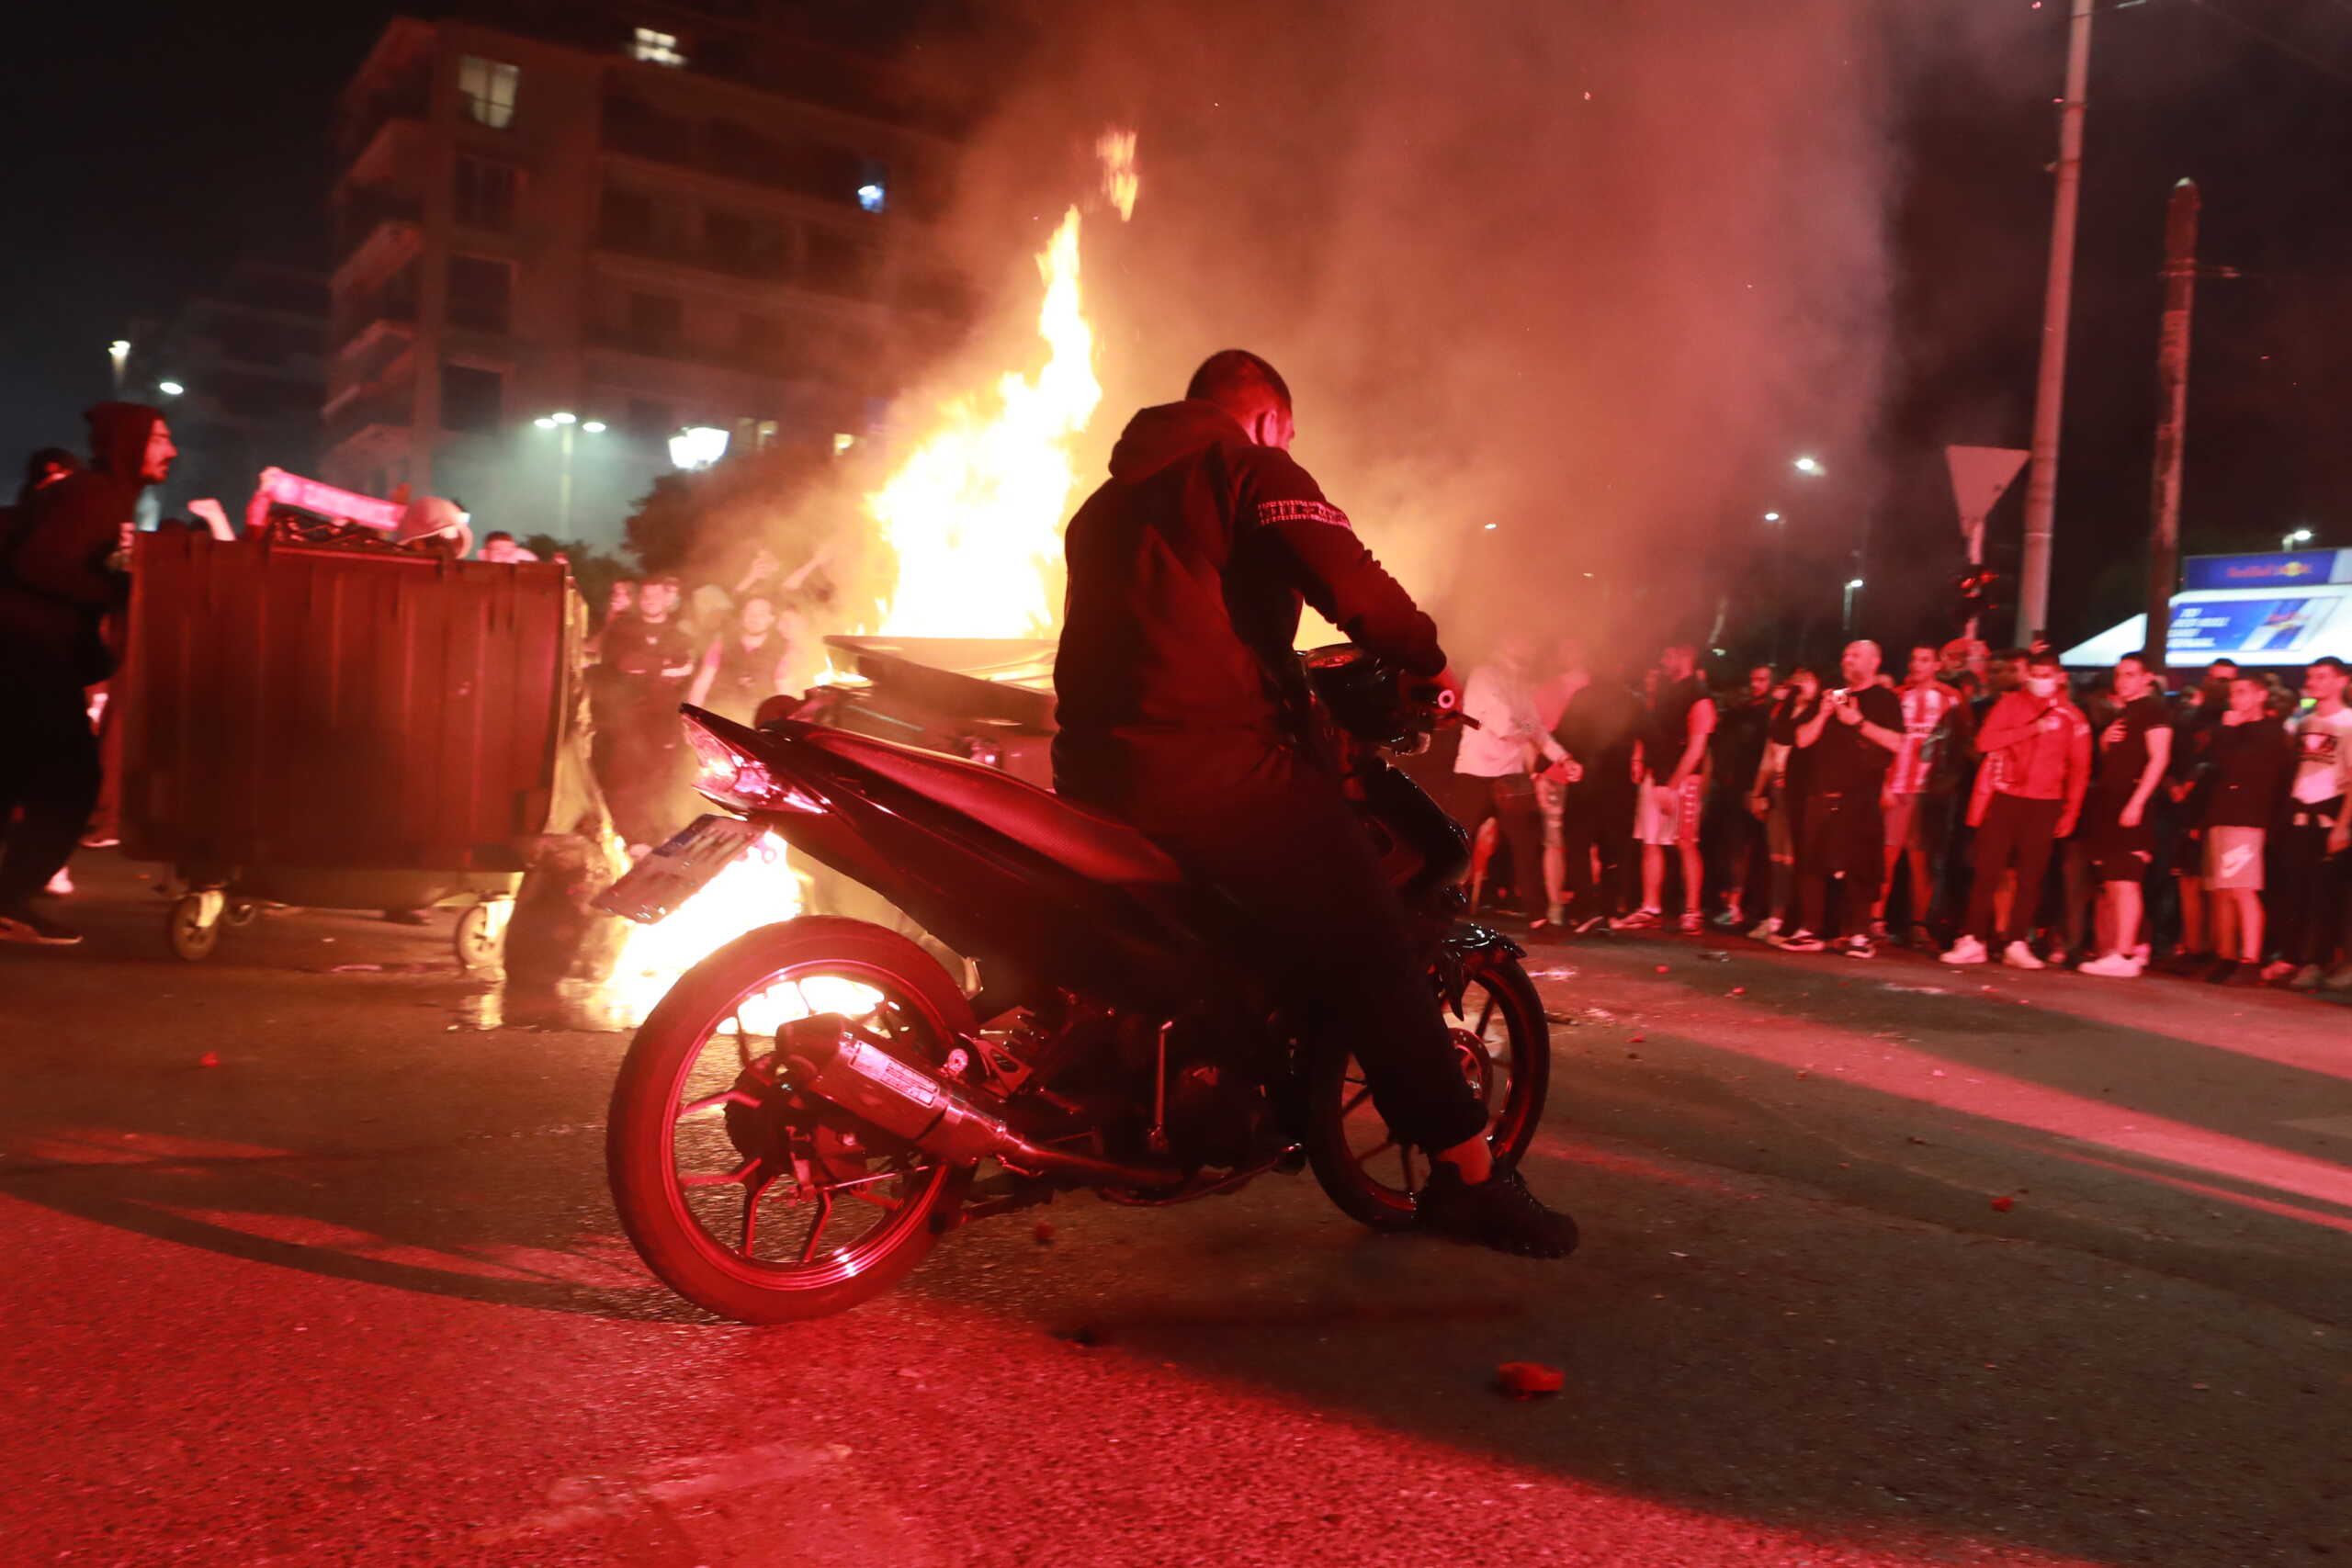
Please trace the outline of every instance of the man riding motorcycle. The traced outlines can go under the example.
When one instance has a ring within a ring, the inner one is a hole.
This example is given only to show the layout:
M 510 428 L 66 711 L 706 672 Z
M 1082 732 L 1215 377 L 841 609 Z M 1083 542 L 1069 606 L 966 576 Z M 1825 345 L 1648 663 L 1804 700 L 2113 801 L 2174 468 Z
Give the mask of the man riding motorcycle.
M 1109 479 L 1077 513 L 1067 532 L 1068 594 L 1057 667 L 1056 791 L 1136 826 L 1197 879 L 1222 889 L 1266 934 L 1260 950 L 1283 981 L 1317 996 L 1363 1066 L 1374 1106 L 1398 1141 L 1431 1154 L 1431 1178 L 1416 1201 L 1419 1229 L 1524 1256 L 1564 1258 L 1576 1245 L 1574 1222 L 1542 1206 L 1511 1168 L 1496 1166 L 1486 1140 L 1487 1111 L 1462 1075 L 1407 913 L 1343 788 L 1337 764 L 1315 741 L 1309 694 L 1293 649 L 1302 603 L 1310 604 L 1351 639 L 1422 682 L 1459 694 L 1430 620 L 1355 536 L 1347 518 L 1288 454 L 1295 430 L 1289 388 L 1258 355 L 1227 349 L 1202 364 L 1182 401 L 1140 411 L 1116 443 Z

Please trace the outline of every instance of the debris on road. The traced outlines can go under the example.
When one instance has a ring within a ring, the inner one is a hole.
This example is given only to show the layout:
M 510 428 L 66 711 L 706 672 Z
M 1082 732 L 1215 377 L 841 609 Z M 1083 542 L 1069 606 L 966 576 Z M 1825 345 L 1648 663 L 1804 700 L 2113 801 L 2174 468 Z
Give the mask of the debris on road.
M 210 1068 L 217 1067 L 221 1064 L 218 1053 L 207 1051 L 198 1058 L 197 1065 L 199 1068 Z
M 2003 1195 L 1992 1198 L 1989 1204 L 1994 1211 L 2005 1213 L 2008 1212 L 2013 1208 L 2014 1201 L 2010 1196 Z
M 1514 1399 L 1525 1400 L 1560 1393 L 1565 1382 L 1564 1374 L 1560 1370 L 1540 1363 L 1514 1361 L 1498 1364 L 1497 1371 L 1497 1385 L 1499 1391 Z

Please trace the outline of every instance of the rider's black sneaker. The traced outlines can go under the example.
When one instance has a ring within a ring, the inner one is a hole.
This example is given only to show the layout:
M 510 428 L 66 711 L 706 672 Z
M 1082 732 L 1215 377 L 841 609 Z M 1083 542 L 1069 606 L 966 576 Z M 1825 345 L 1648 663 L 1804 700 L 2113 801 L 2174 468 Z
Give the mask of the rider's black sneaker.
M 1569 1216 L 1547 1209 L 1531 1193 L 1515 1169 L 1498 1166 L 1487 1181 L 1474 1185 L 1464 1182 L 1455 1166 L 1434 1160 L 1431 1179 L 1417 1196 L 1417 1224 L 1423 1231 L 1524 1257 L 1555 1258 L 1567 1257 L 1578 1244 L 1577 1226 Z

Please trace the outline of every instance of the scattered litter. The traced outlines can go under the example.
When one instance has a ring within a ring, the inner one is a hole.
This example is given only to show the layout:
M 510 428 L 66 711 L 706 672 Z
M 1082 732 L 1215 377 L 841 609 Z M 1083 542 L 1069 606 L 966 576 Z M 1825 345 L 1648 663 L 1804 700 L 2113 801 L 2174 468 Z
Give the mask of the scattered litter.
M 1885 982 L 1881 985 L 1883 989 L 1890 992 L 1939 996 L 1950 994 L 1946 987 L 1932 986 L 1913 986 L 1892 982 Z
M 1809 1077 L 1809 1071 L 1804 1070 L 1798 1070 L 1794 1076 L 1800 1079 L 1804 1079 Z
M 331 966 L 329 973 L 357 973 L 361 972 L 375 973 L 382 972 L 384 966 L 380 964 L 369 963 L 353 963 Z
M 2191 1388 L 2195 1391 L 2207 1391 L 2211 1388 L 2209 1383 L 2199 1382 L 2191 1383 Z
M 218 1067 L 221 1063 L 217 1052 L 204 1052 L 198 1059 L 197 1066 L 200 1068 L 208 1068 Z
M 1723 950 L 1703 950 L 1698 954 L 1702 961 L 1720 963 L 1729 963 L 1731 953 Z
M 1536 979 L 1566 979 L 1576 977 L 1580 971 L 1573 967 L 1560 966 L 1547 969 L 1529 971 L 1530 977 Z
M 1497 1384 L 1498 1391 L 1515 1399 L 1529 1399 L 1559 1393 L 1565 1384 L 1564 1373 L 1558 1369 L 1539 1363 L 1513 1361 L 1499 1364 L 1497 1369 Z
M 1645 1043 L 1646 1034 L 1638 1033 L 1630 1037 L 1628 1043 L 1636 1044 Z
M 1932 1077 L 1942 1077 L 1946 1076 L 1945 1070 L 1940 1069 L 1932 1069 L 1930 1075 Z
M 1586 1016 L 1597 1021 L 1614 1021 L 1615 1015 L 1607 1010 L 1598 1007 L 1589 1006 L 1583 1010 Z
M 1038 1221 L 1034 1228 L 1033 1236 L 1039 1246 L 1051 1246 L 1054 1242 L 1057 1229 L 1050 1221 Z
M 1742 986 L 1735 986 L 1730 990 L 1728 994 L 1732 996 L 1742 996 L 1746 994 L 1746 987 Z
M 1992 1198 L 1989 1204 L 1995 1212 L 2008 1213 L 2014 1206 L 2014 1199 L 2007 1194 Z
M 1670 966 L 1667 964 L 1661 964 L 1655 966 L 1656 973 L 1662 974 L 1666 974 L 1670 972 Z

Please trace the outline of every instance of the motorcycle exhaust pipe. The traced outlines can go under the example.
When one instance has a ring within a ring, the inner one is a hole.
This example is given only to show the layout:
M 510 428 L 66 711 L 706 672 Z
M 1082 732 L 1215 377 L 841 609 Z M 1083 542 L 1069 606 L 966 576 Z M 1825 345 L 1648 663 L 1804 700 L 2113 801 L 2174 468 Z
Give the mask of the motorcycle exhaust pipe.
M 959 1165 L 989 1156 L 1023 1174 L 1063 1177 L 1099 1186 L 1152 1189 L 1180 1184 L 1184 1174 L 1172 1168 L 1125 1164 L 1031 1142 L 1002 1121 L 972 1104 L 947 1084 L 860 1037 L 840 1014 L 821 1014 L 787 1023 L 777 1036 L 777 1051 L 788 1070 L 791 1084 L 939 1158 Z

